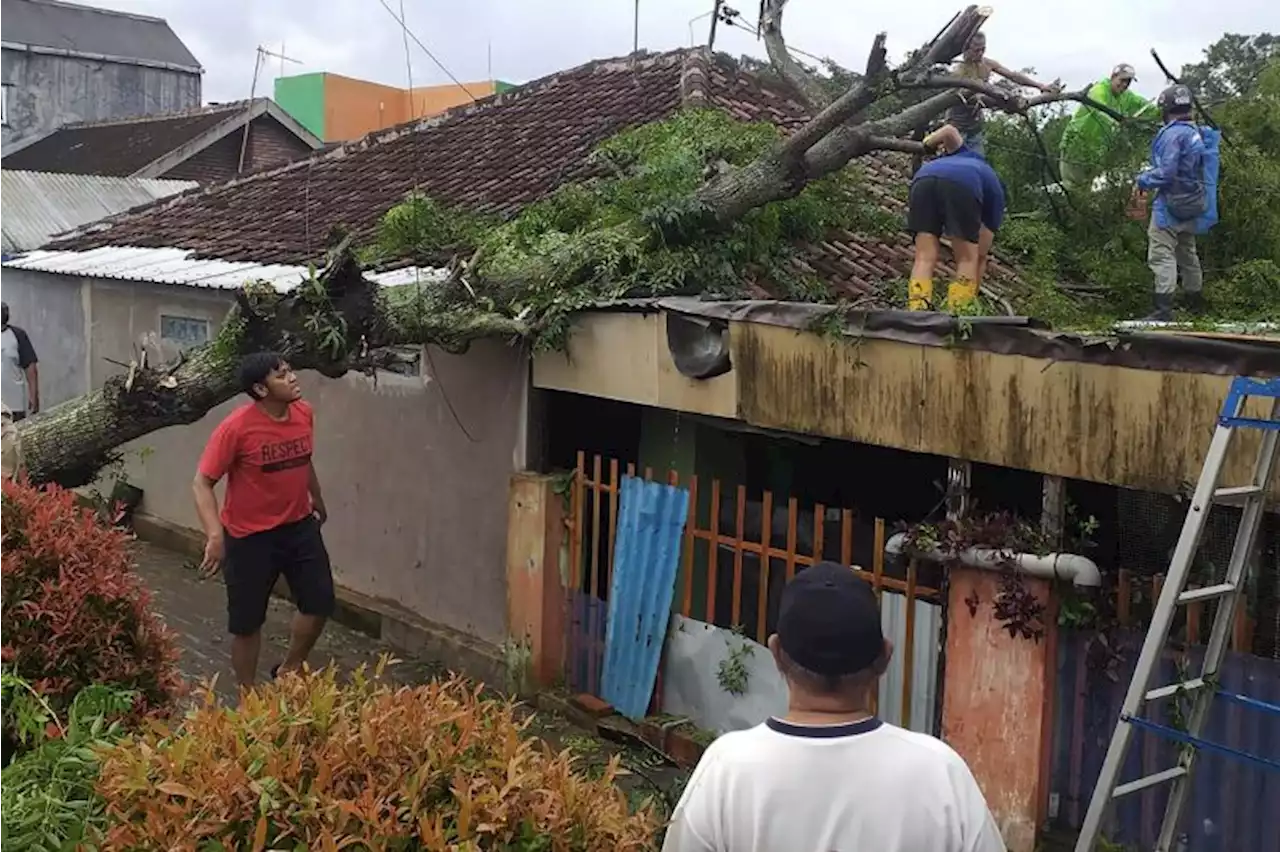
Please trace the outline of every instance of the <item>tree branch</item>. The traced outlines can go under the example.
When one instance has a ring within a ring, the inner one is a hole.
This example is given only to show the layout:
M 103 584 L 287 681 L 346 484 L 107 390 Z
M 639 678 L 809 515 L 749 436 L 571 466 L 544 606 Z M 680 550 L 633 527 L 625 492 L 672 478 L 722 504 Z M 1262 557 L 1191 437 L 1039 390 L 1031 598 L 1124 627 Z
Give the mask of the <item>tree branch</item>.
M 789 157 L 798 157 L 837 127 L 856 118 L 868 107 L 883 95 L 882 89 L 888 78 L 885 43 L 887 36 L 883 31 L 876 36 L 867 63 L 867 71 L 864 78 L 822 110 L 812 119 L 786 139 L 782 145 L 783 155 Z
M 902 79 L 899 84 L 906 89 L 941 89 L 946 88 L 962 90 L 977 94 L 984 105 L 1009 113 L 1024 114 L 1031 108 L 1057 102 L 1074 101 L 1097 110 L 1118 121 L 1127 121 L 1129 117 L 1105 104 L 1088 97 L 1088 88 L 1072 92 L 1044 93 L 1027 98 L 1020 94 L 986 82 L 952 75 L 932 74 L 920 79 Z
M 781 30 L 783 10 L 787 0 L 761 0 L 760 28 L 770 63 L 794 91 L 802 103 L 816 112 L 831 103 L 832 98 L 819 81 L 793 58 L 787 48 Z

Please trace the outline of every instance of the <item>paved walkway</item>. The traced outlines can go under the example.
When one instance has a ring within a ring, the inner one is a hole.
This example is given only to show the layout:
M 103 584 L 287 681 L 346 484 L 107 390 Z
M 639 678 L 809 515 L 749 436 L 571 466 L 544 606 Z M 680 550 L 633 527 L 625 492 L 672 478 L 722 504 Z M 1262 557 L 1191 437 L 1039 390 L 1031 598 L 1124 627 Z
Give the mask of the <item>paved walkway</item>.
M 234 700 L 236 693 L 230 660 L 230 640 L 226 633 L 225 591 L 220 578 L 202 579 L 193 560 L 139 540 L 136 545 L 138 571 L 153 593 L 152 607 L 176 634 L 181 651 L 180 670 L 195 684 L 217 676 L 217 692 L 226 700 Z M 680 786 L 687 774 L 670 766 L 656 766 L 652 752 L 620 748 L 589 735 L 556 714 L 538 712 L 529 730 L 558 749 L 571 748 L 590 772 L 600 769 L 613 754 L 621 754 L 625 765 L 669 791 Z M 314 668 L 336 663 L 343 673 L 364 664 L 375 665 L 382 654 L 391 654 L 402 661 L 388 670 L 388 677 L 402 684 L 420 683 L 444 673 L 442 667 L 430 661 L 406 658 L 379 641 L 337 623 L 328 624 L 309 660 Z M 286 600 L 272 598 L 264 631 L 259 677 L 264 680 L 271 665 L 285 657 L 294 607 Z M 620 779 L 620 787 L 639 796 L 654 791 L 649 781 L 637 774 Z
M 181 650 L 180 667 L 184 675 L 193 682 L 201 682 L 217 676 L 217 691 L 225 698 L 234 698 L 235 691 L 230 658 L 230 639 L 226 631 L 225 591 L 220 577 L 202 579 L 194 560 L 141 541 L 136 543 L 139 572 L 153 593 L 153 607 L 178 637 Z M 329 623 L 311 656 L 310 663 L 314 668 L 336 663 L 342 671 L 349 671 L 362 664 L 375 665 L 382 654 L 392 654 L 402 661 L 389 671 L 398 682 L 422 682 L 442 673 L 441 667 L 423 661 L 407 660 L 379 641 L 336 623 Z M 270 667 L 284 658 L 288 645 L 290 624 L 295 609 L 288 601 L 273 597 L 269 607 L 260 662 L 259 679 L 266 679 Z

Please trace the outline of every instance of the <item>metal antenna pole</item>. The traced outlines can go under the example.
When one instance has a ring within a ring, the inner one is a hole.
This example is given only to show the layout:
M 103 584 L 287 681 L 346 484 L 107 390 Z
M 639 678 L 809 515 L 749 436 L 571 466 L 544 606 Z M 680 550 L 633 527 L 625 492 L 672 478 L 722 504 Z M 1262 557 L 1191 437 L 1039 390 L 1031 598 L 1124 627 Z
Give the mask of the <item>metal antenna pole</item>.
M 711 15 L 711 20 L 709 29 L 708 46 L 710 50 L 714 50 L 714 43 L 723 0 L 715 0 L 714 6 Z
M 278 52 L 272 51 L 260 45 L 256 49 L 255 63 L 249 98 L 248 109 L 252 110 L 256 96 L 256 87 L 262 67 L 266 64 L 268 57 L 278 58 L 281 62 L 282 70 L 285 61 L 301 65 L 301 61 L 287 56 L 283 52 L 283 42 L 282 50 Z M 252 119 L 251 118 L 245 121 L 236 173 L 240 175 L 243 171 L 246 157 Z

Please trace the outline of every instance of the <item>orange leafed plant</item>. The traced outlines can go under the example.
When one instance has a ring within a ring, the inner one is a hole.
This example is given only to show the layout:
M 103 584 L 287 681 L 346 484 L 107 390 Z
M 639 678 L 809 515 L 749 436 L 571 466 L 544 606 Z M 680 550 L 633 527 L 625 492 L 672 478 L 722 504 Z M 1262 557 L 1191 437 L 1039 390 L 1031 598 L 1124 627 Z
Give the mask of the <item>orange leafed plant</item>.
M 247 695 L 238 709 L 220 708 L 212 694 L 174 730 L 159 722 L 105 753 L 98 788 L 107 803 L 109 826 L 103 848 L 150 850 L 384 849 L 603 852 L 654 849 L 658 821 L 650 809 L 630 813 L 625 797 L 613 784 L 617 763 L 598 780 L 577 773 L 568 751 L 554 755 L 543 742 L 525 736 L 511 704 L 488 699 L 459 678 L 398 690 L 380 680 L 385 659 L 371 677 L 362 669 L 341 685 L 332 669 L 306 676 L 288 676 Z

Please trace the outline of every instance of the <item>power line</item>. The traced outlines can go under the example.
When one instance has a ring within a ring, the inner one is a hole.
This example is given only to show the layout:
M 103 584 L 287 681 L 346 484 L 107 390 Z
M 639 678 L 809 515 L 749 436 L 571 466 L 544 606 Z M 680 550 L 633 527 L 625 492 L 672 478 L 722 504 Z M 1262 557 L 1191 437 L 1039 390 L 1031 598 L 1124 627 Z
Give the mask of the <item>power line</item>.
M 408 121 L 416 118 L 414 105 L 413 78 L 412 65 L 407 26 L 402 26 L 402 38 L 406 64 L 407 80 L 406 96 L 408 109 L 406 114 Z M 400 0 L 399 10 L 401 22 L 406 19 L 404 0 Z
M 736 10 L 732 15 L 725 13 L 734 10 L 722 10 L 719 20 L 729 25 L 754 35 L 758 35 L 756 28 L 751 27 L 742 22 Z M 788 51 L 799 55 L 818 63 L 825 65 L 833 61 L 826 57 L 822 57 L 787 44 Z
M 477 98 L 432 52 L 408 27 L 404 19 L 393 10 L 386 0 L 377 0 L 384 9 L 401 27 L 404 35 L 415 43 L 449 78 L 459 88 L 474 102 Z

